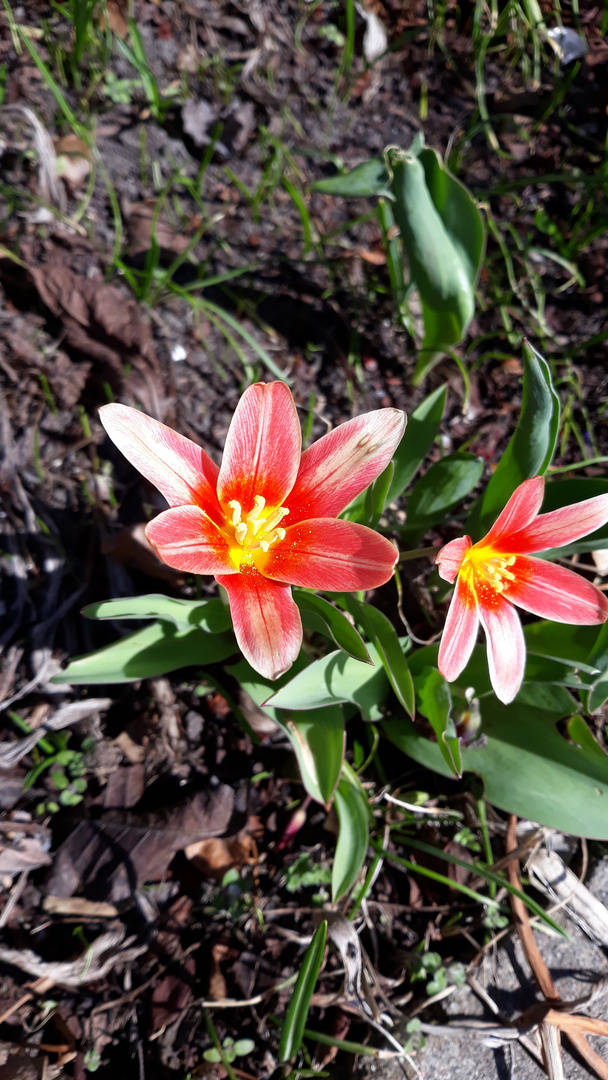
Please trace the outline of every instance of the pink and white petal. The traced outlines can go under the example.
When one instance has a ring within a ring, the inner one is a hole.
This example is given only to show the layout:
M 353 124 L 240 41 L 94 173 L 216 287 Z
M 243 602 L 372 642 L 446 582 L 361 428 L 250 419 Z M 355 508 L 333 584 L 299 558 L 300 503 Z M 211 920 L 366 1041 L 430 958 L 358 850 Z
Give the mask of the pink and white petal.
M 476 641 L 479 625 L 479 617 L 476 599 L 463 578 L 458 578 L 446 620 L 439 649 L 438 666 L 440 673 L 450 682 L 457 679 L 468 663 Z
M 253 568 L 248 568 L 236 576 L 218 576 L 216 581 L 227 590 L 235 635 L 241 652 L 253 668 L 266 679 L 275 680 L 289 669 L 298 656 L 302 641 L 302 627 L 299 611 L 292 597 L 290 586 L 266 579 Z
M 170 509 L 160 514 L 146 526 L 146 536 L 164 563 L 185 572 L 204 575 L 233 574 L 238 572 L 230 556 L 230 547 L 227 539 L 206 516 L 198 506 L 189 505 Z
M 509 538 L 508 552 L 528 554 L 562 546 L 573 542 L 603 526 L 608 522 L 608 494 L 594 497 L 590 499 L 540 515 L 529 527 L 521 529 Z
M 435 560 L 439 575 L 443 579 L 451 583 L 454 582 L 460 570 L 464 558 L 472 544 L 471 540 L 469 536 L 462 536 L 451 541 L 439 550 Z
M 367 527 L 333 518 L 322 518 L 304 521 L 287 528 L 284 540 L 274 543 L 266 553 L 255 553 L 256 567 L 268 578 L 308 588 L 333 591 L 350 591 L 372 589 L 390 580 L 398 559 L 398 551 L 390 541 Z
M 479 615 L 487 640 L 488 663 L 491 683 L 496 695 L 501 702 L 508 704 L 515 698 L 522 684 L 525 669 L 526 649 L 522 626 L 515 608 L 498 593 L 493 593 L 492 603 L 479 603 Z
M 603 623 L 608 617 L 608 598 L 588 580 L 566 568 L 541 559 L 518 556 L 511 569 L 515 576 L 515 581 L 509 582 L 503 593 L 511 602 L 531 613 L 550 620 L 575 625 L 591 625 Z
M 210 517 L 219 522 L 222 518 L 216 491 L 219 468 L 200 446 L 138 410 L 118 403 L 111 403 L 100 408 L 99 417 L 108 435 L 123 454 L 140 473 L 160 490 L 172 507 L 194 503 L 202 508 Z
M 218 483 L 218 496 L 225 509 L 233 499 L 241 504 L 244 515 L 254 508 L 254 495 L 262 496 L 268 506 L 277 507 L 283 504 L 294 484 L 300 463 L 301 447 L 301 430 L 292 394 L 286 384 L 278 382 L 268 384 L 260 383 L 250 386 L 240 399 L 228 431 Z
M 487 535 L 479 543 L 480 547 L 492 546 L 500 550 L 511 551 L 510 538 L 512 533 L 521 531 L 529 526 L 538 515 L 544 496 L 544 477 L 538 476 L 525 481 L 517 487 Z
M 389 408 L 373 411 L 342 424 L 316 442 L 303 453 L 297 479 L 287 503 L 291 522 L 324 517 L 335 517 L 383 471 L 390 461 L 403 435 L 406 420 L 405 413 Z

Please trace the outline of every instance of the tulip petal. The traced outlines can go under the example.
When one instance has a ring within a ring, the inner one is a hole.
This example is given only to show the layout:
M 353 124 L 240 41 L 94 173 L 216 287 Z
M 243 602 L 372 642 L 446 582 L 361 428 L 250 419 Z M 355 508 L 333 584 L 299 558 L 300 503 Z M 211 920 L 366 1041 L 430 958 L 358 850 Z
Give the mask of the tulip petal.
M 213 520 L 222 521 L 216 491 L 219 468 L 200 446 L 138 410 L 118 403 L 111 403 L 100 408 L 99 417 L 108 435 L 123 454 L 140 473 L 160 490 L 172 507 L 194 503 L 202 508 Z
M 508 704 L 515 698 L 522 684 L 525 668 L 526 650 L 524 636 L 518 614 L 512 605 L 498 593 L 493 593 L 492 602 L 487 604 L 480 603 L 479 608 L 480 619 L 487 638 L 488 663 L 491 683 L 496 695 L 504 704 Z
M 265 678 L 274 680 L 289 669 L 299 654 L 302 640 L 302 627 L 299 611 L 291 595 L 291 587 L 266 579 L 252 567 L 236 575 L 217 577 L 218 582 L 227 590 L 236 638 L 240 649 L 252 667 Z
M 459 578 L 451 602 L 441 640 L 438 659 L 438 667 L 441 674 L 450 682 L 457 679 L 468 663 L 476 641 L 479 624 L 479 617 L 476 599 L 464 578 Z
M 464 536 L 453 540 L 440 549 L 436 557 L 436 564 L 438 571 L 440 577 L 453 584 L 459 572 L 465 555 L 472 545 L 470 537 Z
M 291 392 L 285 383 L 274 382 L 268 384 L 260 383 L 249 386 L 239 401 L 228 431 L 217 489 L 219 499 L 225 509 L 232 500 L 239 501 L 244 513 L 249 513 L 254 507 L 254 496 L 259 495 L 265 499 L 267 506 L 275 508 L 281 506 L 294 485 L 299 466 L 301 449 L 301 430 Z
M 397 549 L 390 541 L 367 527 L 341 520 L 321 518 L 303 521 L 286 529 L 285 539 L 272 545 L 266 554 L 256 554 L 256 565 L 262 574 L 272 579 L 308 588 L 332 591 L 350 591 L 375 588 L 389 580 L 393 573 L 398 557 Z
M 335 517 L 383 471 L 390 461 L 403 435 L 406 417 L 401 411 L 387 408 L 373 411 L 342 424 L 316 442 L 304 452 L 295 484 L 288 501 L 291 522 L 323 517 Z
M 540 515 L 528 528 L 521 528 L 509 538 L 509 552 L 525 554 L 556 548 L 575 541 L 593 532 L 608 522 L 608 494 L 596 497 Z
M 230 546 L 228 540 L 206 516 L 197 505 L 175 507 L 163 512 L 146 526 L 146 536 L 162 560 L 168 565 L 185 572 L 205 575 L 234 574 L 238 572 L 230 556 Z
M 604 593 L 583 577 L 566 568 L 540 559 L 518 556 L 511 569 L 516 579 L 509 583 L 503 595 L 523 609 L 543 618 L 575 625 L 592 625 L 602 623 L 608 618 L 608 600 Z
M 526 529 L 537 516 L 543 501 L 544 493 L 544 477 L 538 476 L 525 481 L 517 487 L 487 535 L 480 541 L 479 546 L 491 546 L 497 549 L 511 552 L 511 534 Z

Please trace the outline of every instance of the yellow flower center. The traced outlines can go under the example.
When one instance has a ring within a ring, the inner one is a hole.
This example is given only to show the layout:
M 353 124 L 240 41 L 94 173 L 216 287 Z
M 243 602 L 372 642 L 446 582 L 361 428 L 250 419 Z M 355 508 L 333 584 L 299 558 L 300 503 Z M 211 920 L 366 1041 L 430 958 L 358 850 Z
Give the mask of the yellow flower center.
M 492 599 L 503 593 L 510 583 L 516 581 L 516 574 L 510 569 L 516 562 L 516 555 L 502 555 L 496 554 L 493 548 L 474 545 L 468 551 L 463 560 L 460 572 L 465 576 L 471 589 L 475 592 L 478 598 L 486 603 L 491 603 Z
M 284 528 L 280 527 L 280 522 L 289 512 L 287 507 L 267 508 L 264 497 L 259 495 L 254 495 L 254 508 L 243 516 L 242 505 L 236 500 L 231 500 L 228 505 L 232 512 L 228 525 L 236 543 L 232 549 L 231 554 L 237 566 L 255 564 L 254 552 L 258 551 L 267 552 L 272 544 L 285 538 L 286 533 Z

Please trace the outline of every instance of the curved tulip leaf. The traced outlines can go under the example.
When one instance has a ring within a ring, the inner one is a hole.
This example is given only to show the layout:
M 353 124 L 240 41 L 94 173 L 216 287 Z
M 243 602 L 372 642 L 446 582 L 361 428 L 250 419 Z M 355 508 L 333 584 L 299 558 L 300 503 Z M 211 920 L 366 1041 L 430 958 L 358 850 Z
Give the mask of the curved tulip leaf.
M 326 600 L 317 594 L 294 589 L 294 598 L 303 617 L 304 625 L 309 629 L 318 630 L 331 640 L 350 657 L 364 663 L 371 663 L 369 653 L 361 637 L 356 629 L 340 611 Z
M 437 739 L 437 743 L 445 762 L 458 779 L 462 774 L 462 765 L 460 753 L 460 741 L 457 735 L 451 713 L 452 703 L 449 685 L 436 668 L 427 667 L 414 679 L 417 706 L 420 713 L 427 717 Z
M 348 764 L 344 762 L 341 778 L 335 793 L 334 800 L 339 823 L 339 834 L 332 869 L 332 902 L 336 902 L 353 887 L 363 866 L 367 851 L 369 836 L 369 810 L 367 798 L 358 778 Z
M 463 769 L 479 775 L 483 780 L 487 799 L 501 809 L 570 834 L 608 840 L 608 756 L 590 735 L 581 735 L 580 717 L 571 721 L 570 734 L 576 745 L 560 734 L 555 724 L 564 715 L 567 699 L 551 702 L 551 712 L 542 707 L 542 699 L 526 705 L 519 698 L 507 707 L 489 695 L 481 700 L 482 736 L 474 745 L 461 748 Z M 445 776 L 452 775 L 437 744 L 422 735 L 404 718 L 384 723 L 384 729 L 391 741 L 413 760 Z
M 73 659 L 62 673 L 54 677 L 52 681 L 56 683 L 87 684 L 108 684 L 128 682 L 154 677 L 192 665 L 203 666 L 221 661 L 237 652 L 232 635 L 206 633 L 196 627 L 185 631 L 178 631 L 172 623 L 159 621 L 92 653 Z
M 419 469 L 434 441 L 439 429 L 447 397 L 447 385 L 442 385 L 430 394 L 409 416 L 404 435 L 393 457 L 394 471 L 386 502 L 390 504 L 405 490 Z
M 346 198 L 372 196 L 377 195 L 392 198 L 390 190 L 390 177 L 383 159 L 375 158 L 362 163 L 348 172 L 317 181 L 311 185 L 311 190 L 330 195 Z
M 525 480 L 545 473 L 551 461 L 557 441 L 560 416 L 560 401 L 552 383 L 550 367 L 544 359 L 529 343 L 525 342 L 523 352 L 523 366 L 524 370 L 521 414 L 512 437 L 493 474 L 483 495 L 476 505 L 469 519 L 468 529 L 472 536 L 481 536 L 487 531 L 517 487 Z
M 180 630 L 188 630 L 195 626 L 208 633 L 220 633 L 232 627 L 229 611 L 219 598 L 194 601 L 176 599 L 160 594 L 149 594 L 144 596 L 122 598 L 99 602 L 89 605 L 82 610 L 82 614 L 88 618 L 103 620 L 107 619 L 118 620 L 142 619 L 169 620 Z
M 311 798 L 325 806 L 329 806 L 339 780 L 344 756 L 344 719 L 342 710 L 334 701 L 319 708 L 293 711 L 274 706 L 274 699 L 288 681 L 293 681 L 293 670 L 306 674 L 305 661 L 300 657 L 287 674 L 275 682 L 264 679 L 243 659 L 228 668 L 229 672 L 260 709 L 280 726 L 290 741 L 298 762 L 304 787 Z M 342 653 L 335 653 L 345 660 L 368 672 L 370 667 L 351 660 Z
M 446 169 L 439 155 L 419 141 L 407 151 L 388 149 L 387 156 L 392 175 L 391 185 L 395 200 L 393 210 L 409 262 L 411 281 L 419 293 L 424 319 L 424 338 L 413 381 L 416 386 L 447 349 L 461 341 L 473 316 L 475 304 L 475 287 L 485 247 L 485 232 L 481 215 L 468 191 Z
M 279 1045 L 279 1062 L 284 1063 L 290 1060 L 297 1052 L 301 1044 L 313 994 L 323 958 L 327 931 L 327 923 L 324 919 L 317 929 L 307 950 L 290 1000 L 282 1030 Z
M 357 706 L 366 720 L 380 720 L 383 715 L 381 707 L 388 694 L 389 684 L 378 650 L 372 645 L 368 645 L 370 662 L 365 664 L 336 651 L 318 659 L 291 678 L 266 701 L 266 705 L 278 709 L 297 710 L 320 709 L 327 706 L 345 702 L 350 702 Z

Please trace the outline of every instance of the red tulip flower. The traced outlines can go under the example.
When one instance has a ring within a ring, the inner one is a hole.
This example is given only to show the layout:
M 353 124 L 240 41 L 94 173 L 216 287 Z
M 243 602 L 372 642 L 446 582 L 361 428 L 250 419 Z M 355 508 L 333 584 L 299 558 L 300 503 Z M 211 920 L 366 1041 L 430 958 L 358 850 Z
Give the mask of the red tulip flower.
M 149 523 L 145 533 L 165 564 L 188 573 L 211 575 L 227 590 L 237 643 L 248 662 L 264 677 L 275 680 L 290 667 L 298 655 L 302 640 L 301 619 L 289 586 L 332 591 L 366 590 L 381 585 L 391 577 L 399 554 L 391 542 L 365 526 L 337 519 L 337 515 L 383 471 L 401 440 L 406 416 L 396 409 L 380 409 L 340 425 L 301 454 L 301 431 L 292 394 L 283 382 L 249 386 L 241 398 L 228 431 L 221 468 L 196 444 L 134 408 L 114 403 L 101 408 L 100 417 L 107 433 L 128 460 L 163 493 L 170 507 Z
M 600 590 L 584 578 L 563 567 L 529 555 L 576 541 L 608 522 L 608 495 L 601 495 L 539 516 L 544 492 L 544 477 L 537 476 L 522 483 L 516 490 L 488 534 L 474 546 L 467 535 L 454 540 L 440 549 L 436 560 L 440 576 L 456 586 L 443 633 L 438 660 L 439 670 L 449 682 L 457 679 L 469 661 L 476 640 L 480 621 L 486 635 L 491 683 L 498 698 L 505 703 L 511 702 L 520 689 L 524 674 L 526 651 L 522 627 L 514 605 L 545 619 L 579 625 L 601 624 L 608 618 L 608 600 Z

